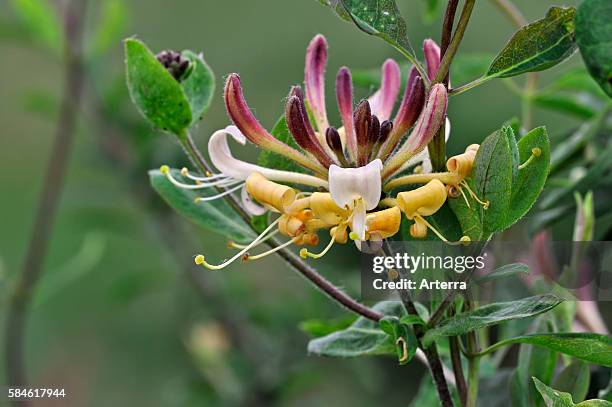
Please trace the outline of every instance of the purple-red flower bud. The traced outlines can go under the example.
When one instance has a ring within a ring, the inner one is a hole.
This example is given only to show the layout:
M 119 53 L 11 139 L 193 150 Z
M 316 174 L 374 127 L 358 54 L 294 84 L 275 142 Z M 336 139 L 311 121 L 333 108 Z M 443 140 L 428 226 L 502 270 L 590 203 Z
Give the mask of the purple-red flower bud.
M 429 80 L 433 81 L 439 69 L 440 61 L 441 60 L 440 53 L 440 48 L 433 39 L 426 39 L 423 43 L 423 50 L 426 63 Z
M 366 100 L 362 100 L 356 108 L 354 114 L 354 125 L 356 136 L 358 152 L 358 165 L 362 166 L 367 163 L 368 153 L 368 148 L 371 120 L 372 116 L 369 102 Z
M 305 150 L 309 152 L 327 169 L 333 162 L 323 149 L 307 121 L 303 113 L 305 111 L 304 102 L 297 96 L 290 96 L 287 101 L 285 115 L 286 113 L 286 122 L 289 130 L 293 136 L 297 144 Z

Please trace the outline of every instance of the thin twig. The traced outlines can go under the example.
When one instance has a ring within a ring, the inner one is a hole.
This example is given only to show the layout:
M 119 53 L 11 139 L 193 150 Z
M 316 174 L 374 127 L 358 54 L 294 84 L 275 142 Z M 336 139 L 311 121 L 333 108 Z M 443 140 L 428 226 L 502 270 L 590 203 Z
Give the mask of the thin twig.
M 447 383 L 444 366 L 440 359 L 435 342 L 426 348 L 423 345 L 421 339 L 424 334 L 423 326 L 415 325 L 413 329 L 418 341 L 418 346 L 423 352 L 427 361 L 427 364 L 433 379 L 438 395 L 443 407 L 455 407 Z M 406 311 L 409 315 L 418 315 L 417 310 L 408 290 L 397 290 L 403 305 Z M 385 243 L 382 254 L 389 256 L 390 250 L 388 243 Z M 400 275 L 404 277 L 404 270 L 397 270 Z
M 446 53 L 450 44 L 452 36 L 452 31 L 454 23 L 456 12 L 458 5 L 459 0 L 449 0 L 447 6 L 444 19 L 442 30 L 440 48 L 440 53 L 442 58 Z M 448 71 L 443 81 L 443 82 L 448 87 L 449 77 Z
M 467 342 L 468 354 L 473 356 L 468 357 L 468 378 L 467 407 L 476 407 L 477 403 L 479 382 L 479 374 L 480 358 L 473 355 L 479 352 L 479 348 L 477 335 L 477 331 L 471 331 L 467 333 Z M 471 299 L 467 296 L 465 296 L 465 303 L 466 311 L 469 311 L 473 308 Z
M 453 59 L 460 45 L 464 35 L 475 4 L 475 0 L 466 0 L 463 7 L 459 20 L 451 41 L 443 57 L 442 57 L 438 71 L 432 83 L 441 83 L 448 73 Z
M 449 338 L 449 343 L 452 366 L 455 378 L 456 386 L 459 394 L 462 407 L 465 407 L 467 402 L 467 392 L 468 394 L 467 384 L 464 376 L 462 363 L 461 362 L 461 354 L 459 344 L 459 337 L 453 336 Z
M 5 351 L 8 385 L 16 387 L 28 385 L 23 349 L 28 312 L 36 285 L 40 278 L 64 182 L 66 170 L 73 142 L 83 83 L 83 67 L 80 56 L 83 27 L 83 18 L 86 7 L 86 0 L 75 0 L 68 4 L 64 17 L 65 43 L 65 79 L 60 113 L 57 123 L 56 132 L 44 180 L 29 244 L 27 250 L 23 268 L 10 302 L 7 317 Z M 20 402 L 19 406 L 30 405 L 30 402 Z
M 445 129 L 446 125 L 444 121 L 437 133 L 429 144 L 428 149 L 434 171 L 442 171 L 444 168 L 446 160 L 446 150 Z M 444 20 L 442 28 L 440 50 L 440 54 L 442 58 L 447 52 L 451 40 L 456 11 L 458 6 L 458 0 L 449 0 L 446 8 Z M 447 72 L 442 82 L 448 89 L 449 79 L 449 73 Z

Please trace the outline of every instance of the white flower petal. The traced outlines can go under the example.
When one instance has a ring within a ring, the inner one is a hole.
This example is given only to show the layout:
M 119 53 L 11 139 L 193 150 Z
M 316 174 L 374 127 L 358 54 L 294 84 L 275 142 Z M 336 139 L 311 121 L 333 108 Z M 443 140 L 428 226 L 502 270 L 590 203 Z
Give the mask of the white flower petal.
M 268 179 L 274 181 L 293 183 L 317 187 L 322 187 L 327 188 L 328 184 L 327 181 L 311 175 L 287 171 L 276 170 L 260 166 L 236 159 L 232 154 L 227 141 L 227 134 L 231 135 L 236 142 L 243 145 L 246 143 L 246 138 L 236 126 L 229 126 L 224 129 L 216 131 L 209 139 L 208 150 L 211 160 L 215 167 L 224 174 L 234 179 L 245 180 L 254 172 L 258 172 Z
M 267 210 L 266 208 L 255 203 L 248 193 L 244 185 L 241 191 L 241 198 L 243 206 L 246 210 L 248 212 L 252 215 L 257 216 L 263 215 Z
M 366 209 L 363 200 L 358 200 L 356 205 L 353 211 L 352 225 L 351 229 L 357 236 L 358 240 L 365 240 L 366 228 Z
M 339 206 L 352 208 L 357 200 L 363 199 L 367 210 L 373 209 L 377 206 L 380 199 L 381 191 L 381 177 L 382 163 L 380 159 L 376 159 L 365 166 L 357 168 L 342 168 L 332 164 L 329 169 L 329 190 L 334 201 Z

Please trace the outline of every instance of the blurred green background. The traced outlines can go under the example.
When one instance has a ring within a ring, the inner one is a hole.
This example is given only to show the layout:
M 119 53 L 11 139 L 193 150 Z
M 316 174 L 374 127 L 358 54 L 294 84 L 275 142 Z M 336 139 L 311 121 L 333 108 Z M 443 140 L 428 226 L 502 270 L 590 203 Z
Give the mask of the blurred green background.
M 108 52 L 91 64 L 75 145 L 42 277 L 28 324 L 26 350 L 28 367 L 33 384 L 67 388 L 68 398 L 57 405 L 78 406 L 141 405 L 338 405 L 369 406 L 382 398 L 386 405 L 404 405 L 414 394 L 425 371 L 418 362 L 399 368 L 393 359 L 329 360 L 307 356 L 308 336 L 298 328 L 301 321 L 314 318 L 343 320 L 348 315 L 313 289 L 279 260 L 271 257 L 253 266 L 236 264 L 222 272 L 195 272 L 191 256 L 202 251 L 221 258 L 230 254 L 222 237 L 204 232 L 169 213 L 159 198 L 150 193 L 146 168 L 164 164 L 187 165 L 176 142 L 149 129 L 126 98 L 121 41 L 116 41 Z M 360 69 L 377 68 L 387 57 L 402 57 L 381 41 L 357 31 L 313 0 L 221 1 L 124 1 L 127 14 L 119 38 L 137 35 L 154 50 L 187 48 L 203 52 L 219 81 L 213 105 L 194 136 L 202 147 L 211 132 L 228 124 L 220 91 L 225 74 L 240 72 L 248 101 L 259 119 L 270 129 L 283 110 L 283 100 L 291 85 L 302 81 L 305 46 L 316 33 L 324 33 L 330 45 L 328 92 L 340 65 Z M 2 312 L 22 262 L 52 138 L 63 79 L 61 63 L 51 53 L 7 35 L 0 43 L 0 153 L 0 289 Z M 520 102 L 500 80 L 451 99 L 449 114 L 452 124 L 450 151 L 480 140 L 506 120 L 520 114 Z M 459 54 L 495 54 L 516 29 L 488 0 L 479 1 Z M 346 262 L 353 247 L 338 250 L 335 256 L 319 263 L 321 272 L 353 294 L 359 293 L 359 276 L 355 262 Z M 428 37 L 439 38 L 440 22 L 422 23 L 423 0 L 399 0 L 415 49 Z M 552 135 L 578 123 L 575 119 L 536 109 L 534 125 L 547 125 Z M 531 22 L 544 15 L 551 1 L 515 1 Z M 87 31 L 90 38 L 104 1 L 90 1 Z M 15 18 L 7 0 L 0 2 L 0 23 L 9 28 Z M 541 75 L 542 82 L 570 65 L 581 65 L 578 53 L 565 64 Z M 245 149 L 242 157 L 255 157 L 256 151 Z M 124 161 L 108 160 L 109 150 Z M 105 113 L 94 101 L 103 98 Z M 131 148 L 115 142 L 123 138 Z

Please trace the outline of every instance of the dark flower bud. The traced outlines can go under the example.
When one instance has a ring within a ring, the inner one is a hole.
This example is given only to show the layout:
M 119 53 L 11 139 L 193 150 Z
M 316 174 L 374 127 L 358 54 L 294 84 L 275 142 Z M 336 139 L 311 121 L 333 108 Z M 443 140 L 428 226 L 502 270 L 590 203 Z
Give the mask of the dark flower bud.
M 393 122 L 390 120 L 385 120 L 381 125 L 380 129 L 380 133 L 379 142 L 385 142 L 387 138 L 393 128 Z
M 380 129 L 381 127 L 380 122 L 377 116 L 373 115 L 371 121 L 369 131 L 369 140 L 370 144 L 376 143 L 379 137 L 380 133 Z
M 368 153 L 369 129 L 372 121 L 371 109 L 368 100 L 362 100 L 356 108 L 354 112 L 354 127 L 356 135 L 358 151 L 358 166 L 362 166 L 367 163 Z
M 331 150 L 333 151 L 337 158 L 339 163 L 344 167 L 349 167 L 348 163 L 344 154 L 342 143 L 339 133 L 334 127 L 330 127 L 326 129 L 326 141 Z
M 171 50 L 160 51 L 156 56 L 157 59 L 168 71 L 178 82 L 185 78 L 190 66 L 190 61 L 186 58 L 182 56 L 179 52 Z

